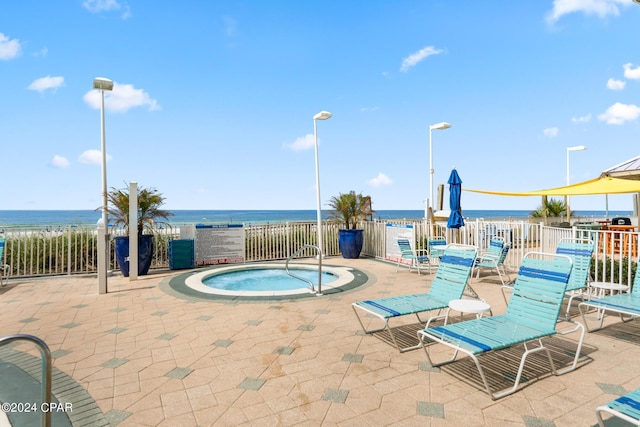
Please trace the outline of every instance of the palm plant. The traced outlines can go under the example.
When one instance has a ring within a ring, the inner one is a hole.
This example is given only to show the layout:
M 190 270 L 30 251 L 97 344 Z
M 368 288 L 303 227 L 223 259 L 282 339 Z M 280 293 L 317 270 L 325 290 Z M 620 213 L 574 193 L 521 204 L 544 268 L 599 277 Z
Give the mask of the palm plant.
M 159 222 L 155 219 L 160 218 L 166 220 L 174 213 L 159 208 L 164 204 L 165 198 L 154 188 L 148 188 L 138 187 L 138 216 L 137 227 L 138 235 L 142 235 L 145 229 L 150 230 L 157 224 L 164 224 L 164 221 Z M 109 204 L 107 211 L 109 215 L 113 218 L 114 227 L 123 226 L 128 234 L 129 228 L 129 203 L 130 197 L 128 188 L 118 189 L 112 187 L 107 196 Z
M 560 199 L 547 199 L 545 198 L 542 205 L 538 207 L 535 211 L 531 212 L 530 216 L 535 218 L 552 217 L 561 217 L 565 215 L 567 207 L 564 201 Z
M 362 193 L 356 194 L 354 190 L 347 193 L 340 193 L 339 196 L 333 196 L 328 203 L 333 210 L 330 214 L 329 219 L 338 222 L 344 223 L 346 229 L 356 229 L 359 222 L 375 214 L 371 207 L 371 200 L 370 196 L 363 196 Z

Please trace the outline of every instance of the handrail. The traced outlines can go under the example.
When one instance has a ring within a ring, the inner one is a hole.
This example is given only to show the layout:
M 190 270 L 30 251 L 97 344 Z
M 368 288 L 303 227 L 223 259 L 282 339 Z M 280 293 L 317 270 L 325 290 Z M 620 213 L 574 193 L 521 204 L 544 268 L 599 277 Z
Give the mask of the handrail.
M 23 334 L 14 334 L 0 338 L 0 346 L 8 344 L 14 341 L 23 340 L 33 342 L 38 348 L 42 357 L 42 403 L 40 410 L 42 417 L 41 425 L 44 427 L 51 427 L 51 412 L 48 407 L 51 403 L 52 387 L 51 380 L 52 374 L 51 357 L 51 353 L 49 348 L 45 342 L 39 338 L 31 335 Z
M 301 247 L 290 256 L 287 259 L 285 265 L 285 270 L 288 275 L 302 281 L 306 282 L 309 286 L 312 292 L 314 292 L 318 295 L 322 295 L 322 260 L 323 256 L 322 251 L 318 246 L 314 245 L 304 245 Z M 313 283 L 309 280 L 294 274 L 289 271 L 289 262 L 298 255 L 306 249 L 310 248 L 316 249 L 318 253 L 318 291 L 316 292 Z

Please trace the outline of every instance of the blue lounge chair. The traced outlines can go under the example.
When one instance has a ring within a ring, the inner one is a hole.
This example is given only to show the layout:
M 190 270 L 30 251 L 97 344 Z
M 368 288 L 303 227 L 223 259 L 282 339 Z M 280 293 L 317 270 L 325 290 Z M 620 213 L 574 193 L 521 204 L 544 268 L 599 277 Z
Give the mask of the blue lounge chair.
M 573 263 L 572 270 L 567 287 L 566 294 L 569 297 L 565 317 L 566 319 L 570 318 L 570 310 L 573 299 L 580 296 L 584 301 L 590 279 L 590 271 L 592 259 L 595 248 L 595 243 L 589 239 L 562 238 L 559 242 L 555 253 L 571 256 Z
M 556 250 L 556 254 L 566 255 L 571 257 L 573 264 L 565 296 L 569 297 L 568 299 L 566 312 L 563 319 L 569 319 L 571 305 L 574 298 L 580 297 L 584 300 L 587 293 L 592 259 L 595 248 L 595 244 L 591 239 L 575 238 L 562 238 L 558 243 Z M 502 290 L 505 303 L 507 302 L 505 291 L 513 289 L 512 285 L 504 285 Z
M 475 246 L 461 245 L 450 245 L 442 256 L 429 291 L 425 293 L 397 296 L 357 302 L 351 304 L 363 330 L 367 333 L 372 333 L 387 330 L 394 344 L 400 352 L 418 348 L 421 344 L 411 346 L 401 347 L 393 331 L 389 325 L 389 320 L 398 317 L 415 314 L 419 321 L 428 325 L 431 319 L 422 320 L 418 314 L 436 310 L 447 309 L 449 301 L 461 298 L 467 285 L 477 253 Z M 359 310 L 382 320 L 383 324 L 381 328 L 371 330 L 367 329 L 358 313 Z
M 398 239 L 397 242 L 400 252 L 400 258 L 398 261 L 396 271 L 397 272 L 401 263 L 404 261 L 409 261 L 409 270 L 410 272 L 412 267 L 416 267 L 419 275 L 420 273 L 420 267 L 426 264 L 429 269 L 429 274 L 431 271 L 431 266 L 429 257 L 425 254 L 420 255 L 412 248 L 409 239 Z
M 439 259 L 443 255 L 447 245 L 446 239 L 441 236 L 435 236 L 428 239 L 427 243 L 428 253 L 431 258 L 435 260 Z
M 579 304 L 579 309 L 584 323 L 588 331 L 591 332 L 602 329 L 605 315 L 608 312 L 619 314 L 622 320 L 625 322 L 624 315 L 635 317 L 640 316 L 640 267 L 636 271 L 631 291 L 602 297 L 595 299 L 584 301 Z M 590 328 L 584 313 L 591 309 L 596 309 L 599 314 L 599 324 L 597 328 Z
M 555 329 L 572 267 L 571 257 L 562 255 L 533 252 L 525 255 L 515 281 L 513 292 L 505 314 L 469 320 L 453 324 L 425 329 L 417 332 L 426 355 L 432 366 L 438 366 L 456 361 L 459 352 L 468 355 L 476 365 L 487 393 L 494 399 L 513 393 L 518 389 L 527 357 L 533 353 L 542 351 L 546 353 L 553 373 L 557 375 L 573 370 L 577 365 L 585 332 L 583 327 L 578 323 L 570 332 L 580 329 L 581 333 L 573 364 L 557 371 L 549 350 L 544 344 L 542 339 L 562 332 Z M 492 391 L 480 362 L 478 355 L 510 348 L 524 343 L 524 350 L 517 373 L 507 371 L 500 375 L 504 378 L 515 378 L 513 387 L 496 392 Z M 453 349 L 453 355 L 450 359 L 435 363 L 431 359 L 427 345 L 432 342 L 440 343 Z M 534 341 L 538 345 L 530 345 Z
M 596 419 L 597 417 L 599 427 L 605 427 L 601 412 L 605 412 L 630 423 L 636 426 L 640 426 L 640 388 L 637 389 L 601 406 L 596 408 Z
M 474 268 L 477 270 L 476 275 L 476 279 L 479 279 L 480 269 L 483 268 L 488 268 L 497 271 L 501 282 L 504 287 L 505 283 L 503 275 L 507 275 L 508 282 L 512 281 L 504 265 L 504 263 L 508 254 L 511 244 L 506 244 L 502 238 L 492 238 L 488 250 L 488 251 L 480 255 L 476 261 Z

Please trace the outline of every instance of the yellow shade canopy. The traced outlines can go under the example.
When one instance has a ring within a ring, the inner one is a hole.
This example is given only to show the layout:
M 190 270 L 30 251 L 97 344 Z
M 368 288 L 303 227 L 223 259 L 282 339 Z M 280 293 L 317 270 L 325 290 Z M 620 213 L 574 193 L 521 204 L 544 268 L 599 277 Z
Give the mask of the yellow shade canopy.
M 640 180 L 620 179 L 606 176 L 570 185 L 551 189 L 523 192 L 506 192 L 466 189 L 463 188 L 463 191 L 495 195 L 508 196 L 558 196 L 587 195 L 610 194 L 623 194 L 640 192 Z

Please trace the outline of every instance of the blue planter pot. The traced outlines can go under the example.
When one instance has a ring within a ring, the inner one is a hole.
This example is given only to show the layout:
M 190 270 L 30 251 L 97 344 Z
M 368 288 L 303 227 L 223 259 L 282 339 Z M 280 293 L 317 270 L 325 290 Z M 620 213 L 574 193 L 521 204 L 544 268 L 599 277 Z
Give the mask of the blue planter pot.
M 339 229 L 339 248 L 343 257 L 349 259 L 359 258 L 363 245 L 363 229 Z
M 138 275 L 146 275 L 150 268 L 153 256 L 153 235 L 140 235 L 138 241 Z M 125 277 L 129 277 L 130 270 L 128 256 L 129 258 L 129 236 L 114 236 L 116 261 L 122 273 Z

